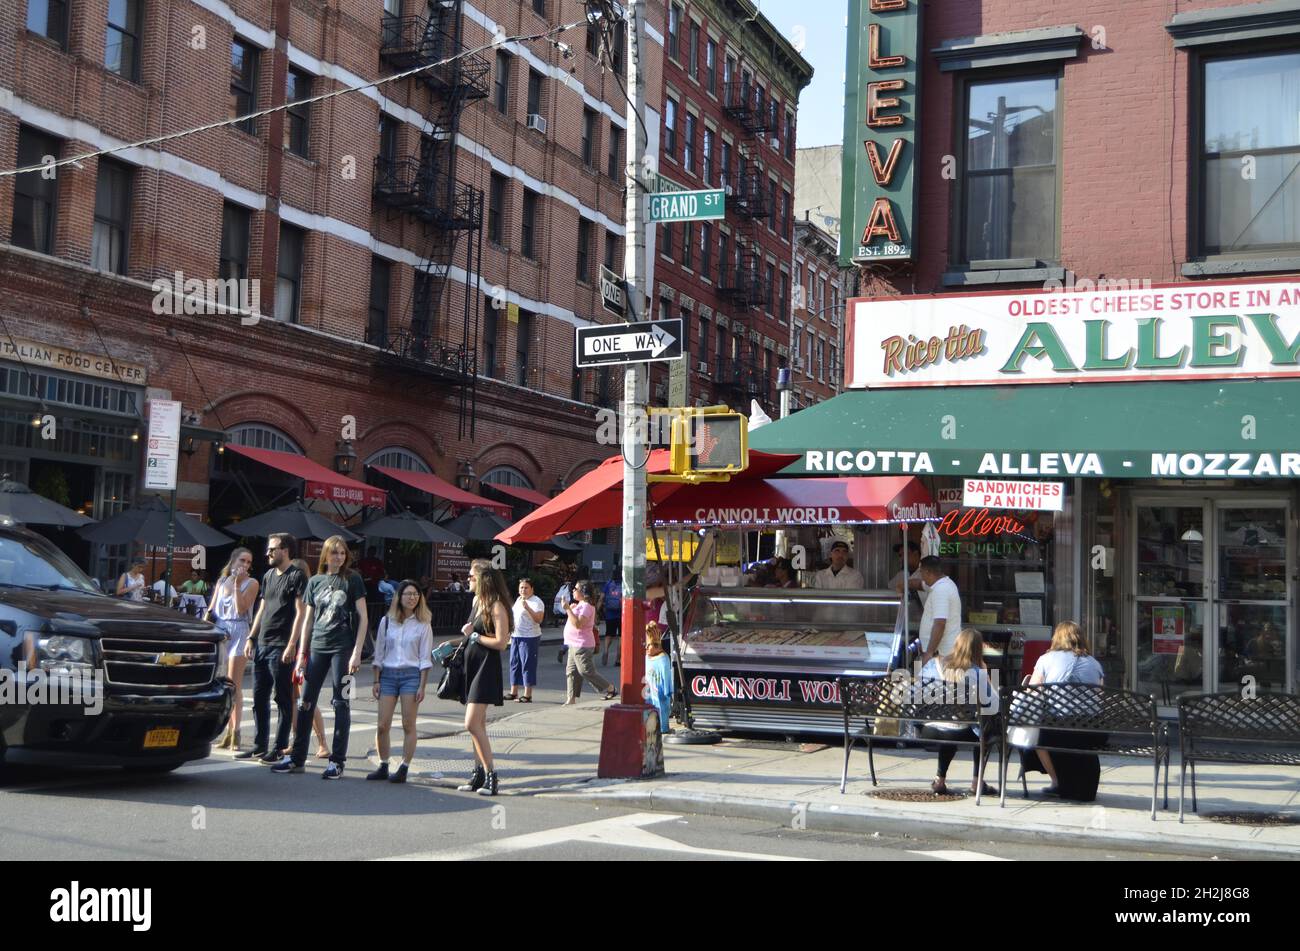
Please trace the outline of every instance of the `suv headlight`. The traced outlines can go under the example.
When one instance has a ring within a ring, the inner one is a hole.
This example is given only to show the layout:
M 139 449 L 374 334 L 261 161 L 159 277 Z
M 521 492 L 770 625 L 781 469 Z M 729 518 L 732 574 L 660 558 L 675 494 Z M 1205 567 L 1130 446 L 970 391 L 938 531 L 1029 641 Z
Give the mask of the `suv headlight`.
M 29 666 L 45 671 L 69 673 L 78 670 L 91 670 L 95 668 L 95 654 L 93 641 L 86 638 L 65 635 L 45 634 L 38 632 L 28 632 L 29 641 L 34 647 L 34 656 L 29 656 Z

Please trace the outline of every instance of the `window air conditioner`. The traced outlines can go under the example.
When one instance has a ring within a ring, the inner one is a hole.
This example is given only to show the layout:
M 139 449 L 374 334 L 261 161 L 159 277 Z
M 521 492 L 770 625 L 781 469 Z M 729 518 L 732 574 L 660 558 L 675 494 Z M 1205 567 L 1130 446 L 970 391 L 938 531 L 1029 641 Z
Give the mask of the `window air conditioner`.
M 527 122 L 528 128 L 539 132 L 545 134 L 547 130 L 547 122 L 546 118 L 538 114 L 529 114 Z

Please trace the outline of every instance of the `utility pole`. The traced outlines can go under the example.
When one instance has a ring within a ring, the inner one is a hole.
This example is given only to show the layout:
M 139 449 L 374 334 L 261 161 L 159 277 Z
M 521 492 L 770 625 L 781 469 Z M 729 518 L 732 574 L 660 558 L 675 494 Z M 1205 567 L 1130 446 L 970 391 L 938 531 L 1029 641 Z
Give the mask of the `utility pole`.
M 647 728 L 650 709 L 641 694 L 646 670 L 642 636 L 645 629 L 645 595 L 647 488 L 645 466 L 648 456 L 647 437 L 648 365 L 634 362 L 625 369 L 622 436 L 623 476 L 621 666 L 621 703 L 606 709 L 598 775 L 609 778 L 633 778 L 662 772 L 662 749 L 657 728 L 651 737 Z M 627 52 L 627 183 L 624 274 L 629 322 L 646 319 L 645 204 L 643 181 L 647 144 L 644 119 L 646 92 L 642 58 L 645 0 L 629 0 L 626 4 Z M 653 768 L 654 755 L 646 756 L 648 743 L 657 748 L 658 769 Z

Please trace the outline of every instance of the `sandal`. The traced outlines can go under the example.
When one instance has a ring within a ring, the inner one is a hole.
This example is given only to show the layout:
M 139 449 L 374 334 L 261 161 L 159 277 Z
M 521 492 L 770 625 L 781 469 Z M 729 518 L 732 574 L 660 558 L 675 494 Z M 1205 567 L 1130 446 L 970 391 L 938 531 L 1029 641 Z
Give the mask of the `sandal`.
M 948 788 L 943 780 L 937 779 L 931 783 L 931 790 L 936 796 L 949 794 Z
M 522 696 L 518 698 L 518 702 L 523 703 L 532 703 L 534 698 L 528 697 L 524 697 Z
M 610 690 L 605 694 L 603 699 L 607 701 L 615 699 L 619 696 L 619 692 L 614 688 L 610 688 Z

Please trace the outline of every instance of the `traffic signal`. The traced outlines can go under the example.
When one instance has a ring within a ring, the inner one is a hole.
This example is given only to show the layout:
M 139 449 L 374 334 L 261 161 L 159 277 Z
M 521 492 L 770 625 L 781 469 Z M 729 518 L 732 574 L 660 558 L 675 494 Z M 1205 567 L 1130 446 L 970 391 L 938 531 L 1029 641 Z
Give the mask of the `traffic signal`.
M 674 475 L 719 475 L 743 471 L 748 466 L 747 418 L 740 413 L 727 412 L 685 412 L 673 419 L 670 470 Z

